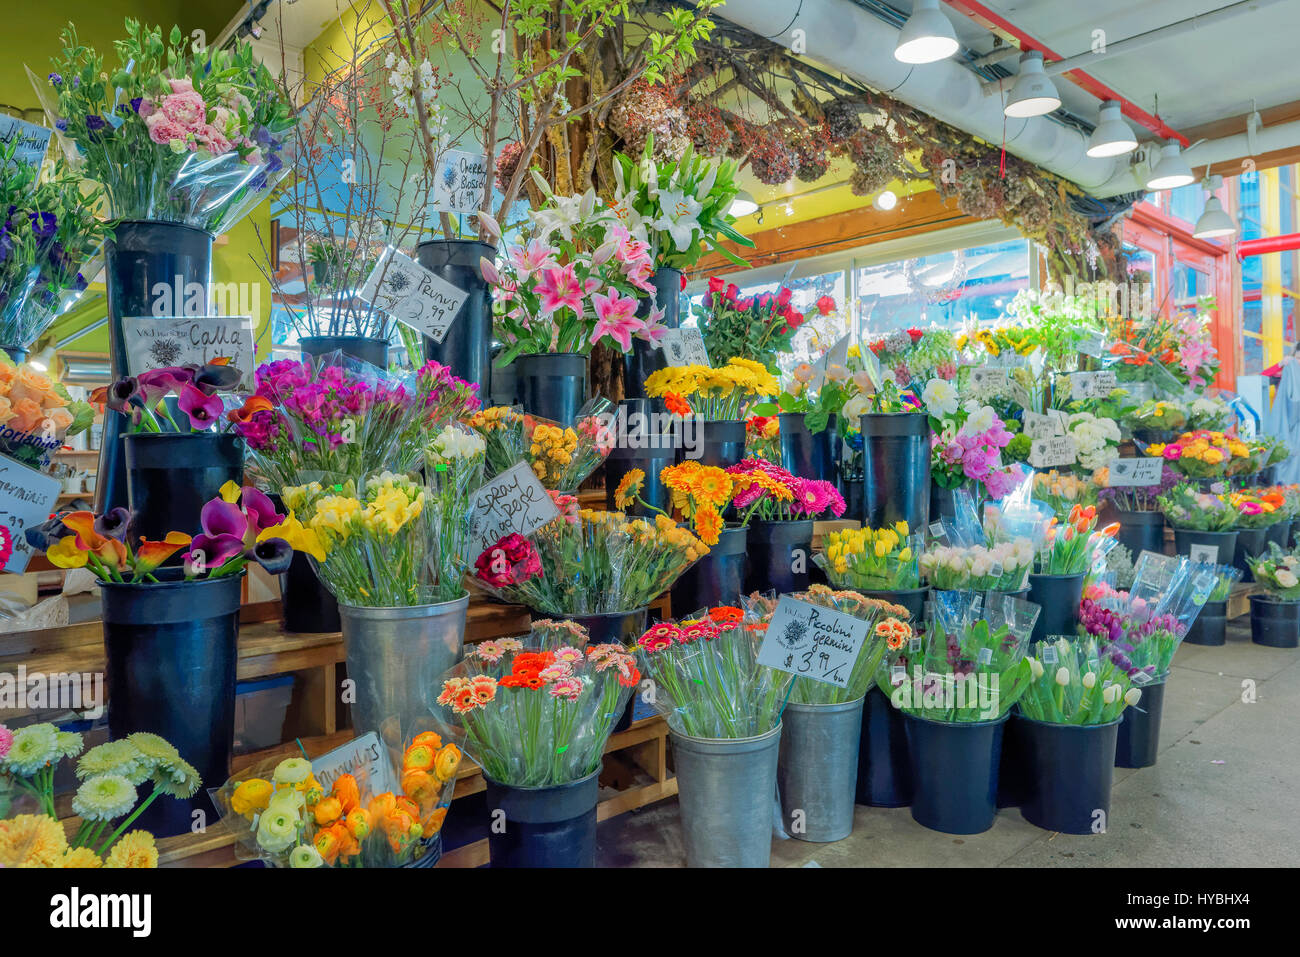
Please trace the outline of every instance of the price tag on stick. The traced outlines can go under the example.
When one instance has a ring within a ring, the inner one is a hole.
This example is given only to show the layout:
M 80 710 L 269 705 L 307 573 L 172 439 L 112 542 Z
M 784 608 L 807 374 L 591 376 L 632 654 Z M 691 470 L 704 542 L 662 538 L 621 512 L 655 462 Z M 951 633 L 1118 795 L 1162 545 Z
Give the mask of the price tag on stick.
M 471 539 L 478 544 L 471 558 L 476 558 L 502 538 L 512 533 L 528 536 L 547 523 L 560 517 L 560 512 L 526 461 L 520 462 L 505 472 L 488 481 L 476 492 L 471 512 Z
M 758 663 L 783 671 L 842 687 L 847 685 L 859 652 L 868 635 L 870 623 L 828 608 L 782 596 L 766 630 L 758 658 Z
M 1106 398 L 1118 385 L 1116 374 L 1113 370 L 1102 370 L 1093 372 L 1076 372 L 1069 375 L 1072 400 Z
M 1202 563 L 1215 564 L 1218 562 L 1220 550 L 1218 545 L 1199 544 L 1192 544 L 1189 549 L 1189 559 L 1194 563 Z
M 468 296 L 465 291 L 443 279 L 391 246 L 382 254 L 358 293 L 359 297 L 440 344 Z

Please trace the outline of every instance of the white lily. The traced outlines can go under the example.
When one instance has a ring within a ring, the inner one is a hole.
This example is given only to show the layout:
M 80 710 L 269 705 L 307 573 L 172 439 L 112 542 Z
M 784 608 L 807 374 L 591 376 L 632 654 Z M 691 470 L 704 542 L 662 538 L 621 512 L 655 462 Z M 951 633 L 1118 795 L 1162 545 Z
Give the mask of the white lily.
M 662 214 L 654 223 L 657 228 L 668 233 L 672 238 L 678 251 L 684 251 L 690 248 L 695 234 L 699 229 L 698 216 L 703 206 L 692 196 L 688 196 L 680 189 L 668 189 L 661 192 L 660 198 Z

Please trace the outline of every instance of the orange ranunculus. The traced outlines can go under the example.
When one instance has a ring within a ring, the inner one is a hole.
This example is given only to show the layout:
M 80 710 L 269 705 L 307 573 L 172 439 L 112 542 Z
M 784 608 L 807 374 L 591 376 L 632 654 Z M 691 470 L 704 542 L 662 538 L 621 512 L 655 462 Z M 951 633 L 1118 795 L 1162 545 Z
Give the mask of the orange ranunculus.
M 412 815 L 403 810 L 398 809 L 390 813 L 383 821 L 383 831 L 389 842 L 390 848 L 396 853 L 401 853 L 412 841 L 420 836 L 420 826 L 418 822 L 418 815 Z
M 371 820 L 368 810 L 361 808 L 355 808 L 346 816 L 346 825 L 351 836 L 358 841 L 364 840 L 371 832 Z
M 419 815 L 419 808 L 415 801 L 404 795 L 395 795 L 395 811 L 399 813 L 405 813 L 413 819 L 418 819 Z
M 449 743 L 437 753 L 435 765 L 435 773 L 440 781 L 445 782 L 449 781 L 453 778 L 460 763 L 462 755 L 460 749 L 454 744 Z
M 329 826 L 343 816 L 341 802 L 335 796 L 329 796 L 318 801 L 314 809 L 314 814 L 317 824 L 323 826 Z
M 178 551 L 191 544 L 191 536 L 178 532 L 169 532 L 160 543 L 142 537 L 136 551 L 135 572 L 145 574 L 150 573 Z
M 441 789 L 441 783 L 426 771 L 418 769 L 409 769 L 402 774 L 401 781 L 401 786 L 406 795 L 414 799 L 422 805 L 427 805 L 437 796 Z
M 391 792 L 385 792 L 373 797 L 369 803 L 368 808 L 372 821 L 380 821 L 387 817 L 395 808 L 395 795 Z
M 332 866 L 345 851 L 349 843 L 355 843 L 345 826 L 339 821 L 317 832 L 314 842 L 315 849 L 320 853 L 326 864 Z
M 422 823 L 423 837 L 429 837 L 438 833 L 441 829 L 448 811 L 446 806 L 433 809 L 426 817 Z
M 436 751 L 442 747 L 442 739 L 435 731 L 426 731 L 416 736 L 412 741 L 412 746 L 426 746 L 431 748 Z
M 405 753 L 403 759 L 403 770 L 422 770 L 427 771 L 433 767 L 436 751 L 432 746 L 412 744 Z
M 268 398 L 258 395 L 252 395 L 247 397 L 242 407 L 232 410 L 227 413 L 228 420 L 234 423 L 243 424 L 248 422 L 256 412 L 269 411 L 274 407 Z
M 339 800 L 344 815 L 348 814 L 360 805 L 359 789 L 355 777 L 350 774 L 345 774 L 337 778 L 332 789 L 332 795 Z

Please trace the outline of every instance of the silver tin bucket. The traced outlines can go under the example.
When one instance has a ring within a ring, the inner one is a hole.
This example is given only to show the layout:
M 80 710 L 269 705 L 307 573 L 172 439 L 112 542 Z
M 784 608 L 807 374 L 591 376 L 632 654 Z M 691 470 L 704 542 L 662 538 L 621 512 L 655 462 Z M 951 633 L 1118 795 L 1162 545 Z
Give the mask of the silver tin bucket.
M 781 724 L 760 736 L 735 739 L 697 738 L 671 731 L 680 810 L 689 867 L 748 867 L 765 868 L 769 866 L 772 835 L 772 806 L 775 793 Z
M 784 731 L 781 738 L 778 782 L 783 826 L 791 837 L 810 842 L 831 842 L 848 838 L 853 827 L 857 770 L 865 695 L 851 702 L 836 704 L 787 704 L 783 716 Z
M 355 702 L 351 703 L 354 729 L 360 734 L 379 730 L 385 720 L 397 717 L 402 728 L 412 727 L 416 719 L 429 713 L 427 690 L 438 677 L 457 663 L 461 658 L 469 595 L 449 602 L 402 607 L 364 607 L 339 604 L 339 610 L 346 653 L 348 677 L 355 683 Z

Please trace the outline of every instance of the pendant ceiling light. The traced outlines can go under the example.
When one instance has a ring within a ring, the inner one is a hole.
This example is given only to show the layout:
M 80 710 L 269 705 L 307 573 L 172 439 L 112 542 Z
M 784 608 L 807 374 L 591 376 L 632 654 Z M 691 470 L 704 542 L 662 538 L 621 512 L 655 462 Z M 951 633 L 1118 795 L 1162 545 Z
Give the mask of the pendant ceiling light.
M 1195 176 L 1183 157 L 1178 142 L 1172 140 L 1167 142 L 1161 147 L 1160 158 L 1152 170 L 1146 185 L 1148 190 L 1156 191 L 1179 188 L 1195 182 Z
M 912 64 L 924 64 L 938 61 L 952 56 L 960 48 L 951 24 L 940 8 L 938 0 L 917 0 L 912 13 L 901 29 L 894 53 L 895 58 L 901 62 Z
M 1061 100 L 1051 80 L 1044 72 L 1042 51 L 1029 51 L 1020 57 L 1019 72 L 1004 110 L 1006 117 L 1025 118 L 1048 114 L 1061 106 Z
M 1100 104 L 1098 124 L 1089 138 L 1086 154 L 1096 158 L 1113 157 L 1131 152 L 1137 148 L 1137 140 L 1128 124 L 1123 120 L 1121 104 L 1113 99 Z
M 1223 238 L 1236 234 L 1238 226 L 1234 219 L 1226 212 L 1217 196 L 1212 194 L 1223 186 L 1222 176 L 1216 174 L 1210 177 L 1206 183 L 1206 189 L 1211 194 L 1207 199 L 1202 215 L 1197 220 L 1192 234 L 1197 238 Z
M 728 211 L 731 216 L 739 218 L 752 214 L 758 210 L 758 205 L 753 196 L 747 190 L 739 190 L 733 200 Z

